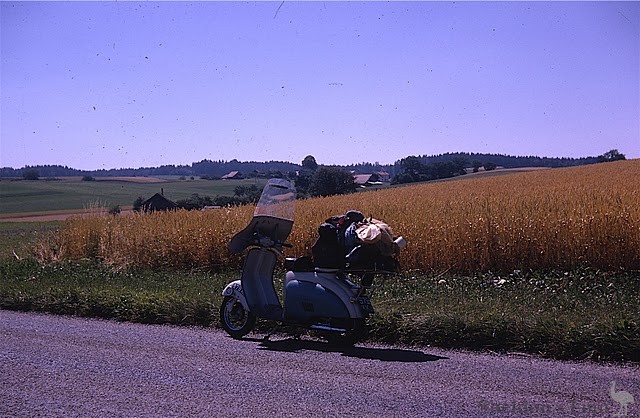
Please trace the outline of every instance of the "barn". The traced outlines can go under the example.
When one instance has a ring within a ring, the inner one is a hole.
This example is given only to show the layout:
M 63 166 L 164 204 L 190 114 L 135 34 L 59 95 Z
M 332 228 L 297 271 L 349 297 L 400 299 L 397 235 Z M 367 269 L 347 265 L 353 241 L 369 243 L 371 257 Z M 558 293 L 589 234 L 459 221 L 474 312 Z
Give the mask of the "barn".
M 242 178 L 242 174 L 238 171 L 232 171 L 227 174 L 222 176 L 221 179 L 225 180 L 228 179 L 240 179 Z
M 372 174 L 357 174 L 359 175 L 354 175 L 354 181 L 357 185 L 362 186 L 363 186 L 367 184 L 371 181 Z
M 178 209 L 177 204 L 166 198 L 160 193 L 156 193 L 150 198 L 143 202 L 141 206 L 142 210 L 146 213 L 150 212 L 159 211 L 175 210 Z

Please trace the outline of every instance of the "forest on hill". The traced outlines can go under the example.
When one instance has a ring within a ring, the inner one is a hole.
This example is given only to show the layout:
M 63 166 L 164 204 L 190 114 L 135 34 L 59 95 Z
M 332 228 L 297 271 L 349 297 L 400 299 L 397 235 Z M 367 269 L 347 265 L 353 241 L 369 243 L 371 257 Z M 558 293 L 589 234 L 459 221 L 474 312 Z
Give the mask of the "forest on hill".
M 188 165 L 163 165 L 158 167 L 120 168 L 92 170 L 82 170 L 60 165 L 37 165 L 18 168 L 6 167 L 0 168 L 0 177 L 24 177 L 26 172 L 37 173 L 38 177 L 89 176 L 98 177 L 142 176 L 193 176 L 217 178 L 234 171 L 240 172 L 244 177 L 279 177 L 303 169 L 301 164 L 282 161 L 269 161 L 263 162 L 234 160 L 229 161 L 205 159 Z M 370 173 L 385 171 L 393 177 L 403 172 L 403 165 L 408 158 L 427 166 L 436 164 L 455 163 L 468 168 L 489 164 L 505 168 L 536 167 L 548 167 L 552 168 L 584 165 L 621 159 L 625 156 L 614 149 L 596 157 L 591 156 L 578 158 L 559 157 L 515 156 L 501 154 L 457 152 L 434 155 L 410 156 L 387 165 L 378 163 L 364 162 L 335 167 L 358 173 Z

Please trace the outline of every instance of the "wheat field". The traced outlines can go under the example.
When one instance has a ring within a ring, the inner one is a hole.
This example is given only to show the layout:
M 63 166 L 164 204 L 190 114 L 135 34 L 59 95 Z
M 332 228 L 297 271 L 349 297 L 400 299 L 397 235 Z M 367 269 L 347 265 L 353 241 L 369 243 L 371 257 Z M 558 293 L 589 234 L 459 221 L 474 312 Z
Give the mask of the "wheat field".
M 286 251 L 288 256 L 307 255 L 317 235 L 317 226 L 329 216 L 355 209 L 388 223 L 397 235 L 403 235 L 409 244 L 401 255 L 401 266 L 406 271 L 470 273 L 496 271 L 591 268 L 605 270 L 640 270 L 640 159 L 587 166 L 534 171 L 484 178 L 461 177 L 457 180 L 401 187 L 357 194 L 302 200 L 297 203 L 294 228 L 289 240 L 295 247 Z M 115 268 L 138 266 L 181 268 L 201 267 L 219 269 L 238 264 L 239 258 L 228 253 L 226 244 L 234 233 L 243 228 L 251 219 L 254 207 L 239 207 L 206 212 L 182 211 L 165 213 L 78 217 L 67 220 L 51 241 L 39 243 L 37 251 L 43 261 L 89 258 L 96 259 Z

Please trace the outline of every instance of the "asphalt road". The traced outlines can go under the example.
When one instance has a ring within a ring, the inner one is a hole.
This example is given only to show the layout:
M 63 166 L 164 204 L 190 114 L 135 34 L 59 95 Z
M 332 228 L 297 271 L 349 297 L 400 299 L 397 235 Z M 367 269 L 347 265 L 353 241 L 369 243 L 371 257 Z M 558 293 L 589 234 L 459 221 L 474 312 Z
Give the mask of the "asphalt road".
M 237 341 L 216 330 L 145 325 L 4 311 L 0 311 L 0 416 L 268 416 L 465 417 L 496 416 L 603 417 L 626 412 L 611 396 L 611 382 L 615 382 L 614 397 L 622 399 L 625 390 L 636 402 L 627 404 L 627 416 L 640 416 L 640 369 L 633 367 L 543 360 L 535 357 L 446 351 L 430 348 L 412 348 L 363 345 L 343 352 L 312 339 L 295 340 L 285 337 L 273 337 L 271 342 L 263 343 L 259 338 Z

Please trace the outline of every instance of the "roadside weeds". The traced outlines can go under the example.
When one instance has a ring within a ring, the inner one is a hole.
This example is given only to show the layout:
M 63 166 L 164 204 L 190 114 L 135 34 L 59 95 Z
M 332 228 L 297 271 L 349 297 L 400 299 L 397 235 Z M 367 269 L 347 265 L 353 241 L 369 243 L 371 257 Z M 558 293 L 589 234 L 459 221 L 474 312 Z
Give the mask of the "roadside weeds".
M 637 297 L 640 289 L 640 275 L 636 273 L 605 273 L 597 271 L 581 270 L 569 272 L 515 272 L 506 276 L 487 273 L 470 276 L 446 275 L 404 275 L 383 281 L 375 290 L 372 300 L 376 313 L 369 321 L 367 340 L 372 342 L 504 352 L 519 352 L 559 359 L 589 359 L 597 361 L 640 362 L 640 302 Z M 114 271 L 93 261 L 66 262 L 44 265 L 32 259 L 0 261 L 0 309 L 41 312 L 154 324 L 192 325 L 218 328 L 218 309 L 224 285 L 238 277 L 235 271 L 216 273 L 201 269 L 171 271 L 136 268 L 122 271 Z M 258 323 L 258 331 L 268 331 L 272 324 Z

